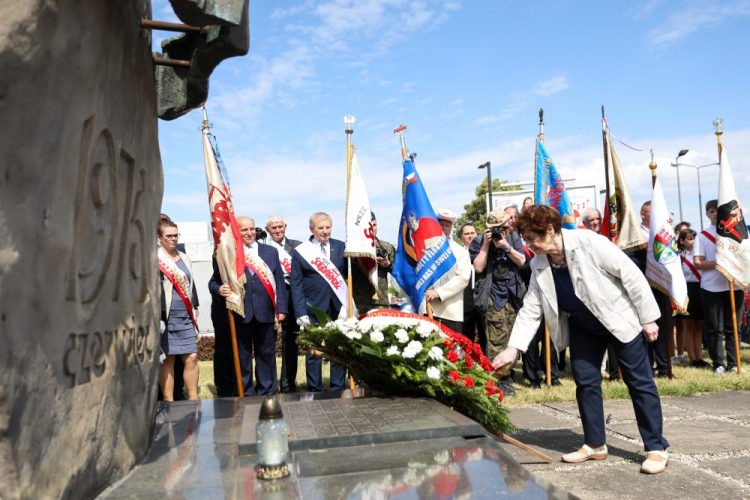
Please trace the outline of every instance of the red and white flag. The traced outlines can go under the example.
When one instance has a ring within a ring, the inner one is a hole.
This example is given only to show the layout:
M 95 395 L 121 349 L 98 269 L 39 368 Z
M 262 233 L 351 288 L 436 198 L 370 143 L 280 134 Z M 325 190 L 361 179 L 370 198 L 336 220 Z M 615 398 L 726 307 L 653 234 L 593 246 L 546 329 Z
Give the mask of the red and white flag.
M 346 244 L 345 257 L 358 257 L 360 264 L 375 289 L 378 288 L 375 236 L 372 224 L 372 214 L 364 182 L 355 152 L 353 152 L 347 185 L 346 218 Z
M 207 186 L 212 230 L 215 246 L 215 256 L 223 283 L 229 286 L 232 290 L 231 296 L 226 297 L 226 305 L 228 309 L 244 317 L 245 258 L 241 235 L 235 218 L 230 191 L 220 167 L 217 163 L 216 154 L 210 140 L 208 121 L 204 110 L 204 120 L 202 129 Z

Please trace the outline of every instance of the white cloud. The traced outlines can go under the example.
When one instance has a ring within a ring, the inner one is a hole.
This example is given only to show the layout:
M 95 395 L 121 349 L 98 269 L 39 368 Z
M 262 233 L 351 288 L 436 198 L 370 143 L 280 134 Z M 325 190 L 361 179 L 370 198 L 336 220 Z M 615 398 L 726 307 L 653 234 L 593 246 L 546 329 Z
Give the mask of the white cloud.
M 497 115 L 486 115 L 479 117 L 474 120 L 474 125 L 490 125 L 510 119 L 519 112 L 525 109 L 533 102 L 537 102 L 541 99 L 550 97 L 569 88 L 567 77 L 563 73 L 552 77 L 546 80 L 534 83 L 528 90 L 520 90 L 512 93 L 505 98 L 506 105 Z
M 323 132 L 310 139 L 309 144 L 319 142 L 326 145 L 301 154 L 297 147 L 286 153 L 277 152 L 253 160 L 246 156 L 225 158 L 231 181 L 236 212 L 263 220 L 272 212 L 282 213 L 289 224 L 289 236 L 298 239 L 308 237 L 307 220 L 313 212 L 321 210 L 330 213 L 334 222 L 334 238 L 345 239 L 343 223 L 346 186 L 344 161 L 334 153 L 336 145 L 343 149 L 344 135 L 339 131 Z M 491 160 L 493 178 L 514 182 L 532 181 L 533 175 L 533 155 L 535 136 L 526 136 L 438 160 L 418 160 L 417 167 L 434 208 L 443 207 L 462 213 L 464 205 L 474 199 L 475 187 L 486 177 L 486 171 L 476 169 L 479 164 Z M 396 138 L 389 137 L 390 125 L 374 123 L 362 126 L 373 130 L 372 135 L 385 138 L 358 153 L 372 208 L 378 216 L 380 237 L 396 244 L 397 225 L 401 211 L 401 169 Z M 717 162 L 715 137 L 710 127 L 704 135 L 679 137 L 623 137 L 628 144 L 652 146 L 669 209 L 679 218 L 676 170 L 670 165 L 679 150 L 687 148 L 691 150 L 680 161 L 697 166 Z M 594 134 L 586 137 L 576 136 L 547 139 L 546 146 L 564 179 L 576 179 L 571 185 L 594 184 L 604 190 L 601 136 Z M 730 158 L 740 200 L 750 204 L 750 129 L 728 130 L 724 133 L 724 143 Z M 615 146 L 625 174 L 633 203 L 638 204 L 650 199 L 651 187 L 648 152 L 632 151 L 616 142 Z M 165 213 L 181 213 L 181 220 L 207 220 L 208 215 L 204 189 L 176 193 L 169 188 L 180 184 L 171 180 L 172 172 L 165 172 Z M 697 174 L 691 167 L 680 167 L 683 218 L 698 226 L 702 212 L 698 208 Z M 706 167 L 700 172 L 702 202 L 718 196 L 718 167 Z M 412 142 L 418 144 L 416 133 Z
M 736 0 L 729 2 L 690 2 L 682 9 L 672 13 L 658 26 L 647 33 L 646 37 L 650 45 L 654 48 L 664 48 L 682 41 L 694 33 L 701 30 L 716 27 L 729 18 L 743 17 L 750 15 L 750 0 Z

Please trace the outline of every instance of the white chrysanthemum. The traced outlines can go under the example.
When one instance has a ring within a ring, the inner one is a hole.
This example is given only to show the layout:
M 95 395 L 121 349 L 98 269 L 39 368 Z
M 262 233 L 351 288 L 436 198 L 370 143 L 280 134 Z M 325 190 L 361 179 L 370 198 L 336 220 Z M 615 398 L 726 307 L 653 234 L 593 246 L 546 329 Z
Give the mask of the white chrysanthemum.
M 400 355 L 400 352 L 397 346 L 393 345 L 387 349 L 386 354 L 388 356 Z
M 437 346 L 433 346 L 428 353 L 429 358 L 435 360 L 435 361 L 439 361 L 443 359 L 443 352 L 441 348 Z
M 356 317 L 350 317 L 352 318 L 348 318 L 345 322 L 346 325 L 352 328 L 356 327 L 358 323 L 358 321 Z
M 358 340 L 362 338 L 362 336 L 360 332 L 359 332 L 355 329 L 351 329 L 343 333 L 349 338 L 352 339 L 356 339 Z
M 425 338 L 429 337 L 434 331 L 435 330 L 434 326 L 428 323 L 423 322 L 418 325 L 417 329 L 417 333 L 418 333 L 420 337 Z
M 404 358 L 414 358 L 422 349 L 422 344 L 418 341 L 414 340 L 409 343 L 404 349 L 403 354 Z
M 382 332 L 378 330 L 375 330 L 370 333 L 370 339 L 375 342 L 381 342 L 384 340 L 384 336 Z
M 439 379 L 440 377 L 440 370 L 436 367 L 432 366 L 432 367 L 427 368 L 426 373 L 429 378 L 434 379 Z
M 409 338 L 408 333 L 403 329 L 398 329 L 394 334 L 399 343 L 404 343 L 408 342 Z

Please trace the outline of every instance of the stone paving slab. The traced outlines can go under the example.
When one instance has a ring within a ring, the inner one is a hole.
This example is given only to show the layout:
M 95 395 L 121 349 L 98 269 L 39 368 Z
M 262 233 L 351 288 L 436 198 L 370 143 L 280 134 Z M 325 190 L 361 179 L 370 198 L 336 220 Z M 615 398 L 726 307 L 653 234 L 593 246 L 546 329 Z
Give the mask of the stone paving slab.
M 617 400 L 613 401 L 604 401 L 604 410 L 605 418 L 610 418 L 610 421 L 624 421 L 635 420 L 635 415 L 631 400 Z M 689 418 L 693 413 L 688 409 L 672 406 L 663 405 L 662 406 L 664 419 L 681 418 Z M 577 418 L 580 418 L 577 403 L 549 403 L 544 406 L 568 413 Z
M 640 464 L 636 462 L 615 461 L 610 460 L 594 463 L 590 462 L 577 466 L 543 470 L 534 472 L 535 476 L 584 499 L 598 500 L 615 498 L 624 500 L 633 499 L 638 500 L 651 499 L 678 499 L 747 498 L 750 493 L 750 489 L 704 472 L 699 472 L 694 468 L 672 460 L 664 473 L 652 476 L 639 473 Z
M 711 470 L 720 474 L 737 480 L 742 481 L 746 484 L 750 484 L 750 456 L 743 456 L 720 459 L 713 459 L 709 458 L 698 463 L 700 467 Z
M 664 435 L 669 442 L 672 450 L 681 454 L 716 453 L 750 449 L 750 428 L 744 427 L 734 423 L 709 418 L 701 420 L 664 421 Z M 639 432 L 635 423 L 609 425 L 610 430 L 621 433 L 631 438 L 640 440 Z
M 725 392 L 712 393 L 688 398 L 663 398 L 664 402 L 670 405 L 689 410 L 702 412 L 710 415 L 734 417 L 750 423 L 750 392 L 746 391 L 729 391 Z
M 511 409 L 509 416 L 512 423 L 518 430 L 546 429 L 580 427 L 580 421 L 577 419 L 565 419 L 543 411 L 538 407 L 520 407 Z

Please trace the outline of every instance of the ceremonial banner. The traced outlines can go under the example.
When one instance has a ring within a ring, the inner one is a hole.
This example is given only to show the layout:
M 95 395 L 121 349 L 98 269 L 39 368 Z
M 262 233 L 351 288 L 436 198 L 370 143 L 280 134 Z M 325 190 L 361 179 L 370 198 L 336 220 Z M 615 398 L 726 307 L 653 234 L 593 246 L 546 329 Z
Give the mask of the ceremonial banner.
M 611 141 L 609 133 L 604 133 L 604 139 L 608 182 L 610 190 L 602 223 L 602 235 L 606 236 L 622 250 L 626 252 L 643 248 L 647 245 L 642 230 L 638 214 L 635 210 L 631 201 L 617 154 Z
M 720 151 L 720 170 L 717 227 L 716 256 L 716 268 L 739 288 L 746 290 L 750 287 L 750 244 L 747 227 L 737 194 L 733 177 L 728 159 L 722 145 Z
M 570 199 L 566 190 L 562 179 L 559 174 L 553 161 L 549 156 L 540 138 L 538 138 L 536 143 L 535 188 L 535 203 L 540 204 L 545 204 L 553 207 L 558 210 L 562 218 L 562 227 L 569 229 L 576 229 L 576 219 Z
M 442 229 L 435 216 L 435 212 L 431 205 L 411 158 L 406 158 L 403 164 L 403 173 L 402 190 L 403 208 L 399 226 L 398 245 L 394 260 L 392 275 L 410 300 L 414 310 L 421 314 L 426 314 L 425 292 L 432 287 L 440 287 L 455 275 L 457 260 Z
M 215 256 L 223 283 L 231 287 L 233 293 L 226 298 L 226 308 L 244 317 L 245 273 L 245 258 L 241 235 L 235 217 L 226 173 L 217 161 L 216 154 L 209 137 L 209 129 L 208 122 L 204 119 L 202 130 L 209 205 L 210 209 L 212 230 L 215 246 Z
M 346 218 L 346 246 L 345 257 L 357 257 L 373 286 L 378 289 L 375 237 L 372 224 L 371 211 L 363 177 L 357 159 L 356 152 L 353 152 L 347 183 Z
M 687 285 L 682 269 L 680 253 L 671 223 L 669 213 L 660 183 L 657 177 L 653 188 L 651 201 L 650 230 L 647 252 L 646 267 L 645 275 L 651 286 L 660 290 L 671 298 L 679 313 L 686 314 L 688 302 Z

